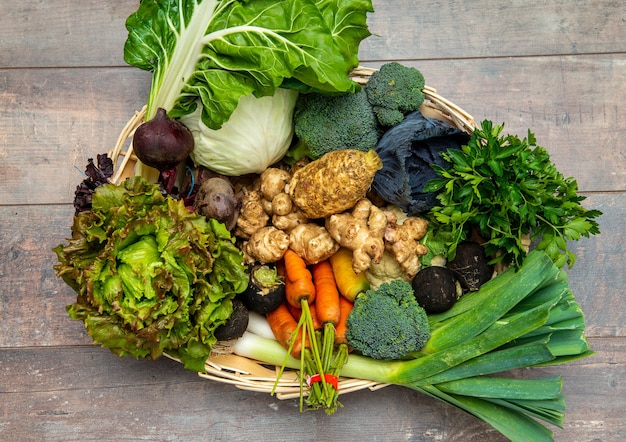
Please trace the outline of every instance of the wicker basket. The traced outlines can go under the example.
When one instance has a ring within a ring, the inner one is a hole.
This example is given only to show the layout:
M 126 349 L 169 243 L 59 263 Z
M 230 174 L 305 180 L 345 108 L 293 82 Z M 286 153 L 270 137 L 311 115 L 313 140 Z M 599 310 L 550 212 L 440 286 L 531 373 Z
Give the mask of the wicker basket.
M 198 373 L 203 378 L 234 385 L 240 389 L 261 392 L 270 393 L 274 390 L 276 397 L 280 399 L 298 398 L 301 394 L 300 381 L 297 371 L 286 369 L 276 383 L 280 367 L 275 367 L 237 355 L 220 353 L 219 345 L 216 345 L 212 356 L 207 360 L 204 373 Z M 136 128 L 144 121 L 145 107 L 140 111 L 136 112 L 121 132 L 114 148 L 108 153 L 114 163 L 115 173 L 112 180 L 115 184 L 133 175 L 137 158 L 132 151 L 132 137 Z M 427 86 L 424 88 L 425 100 L 420 110 L 425 116 L 443 120 L 468 133 L 472 132 L 476 126 L 472 116 L 438 94 L 435 89 Z M 339 395 L 364 389 L 376 390 L 389 385 L 365 380 L 341 377 L 338 383 Z M 359 83 L 364 84 L 372 73 L 377 70 L 373 68 L 359 67 L 353 71 L 352 78 Z

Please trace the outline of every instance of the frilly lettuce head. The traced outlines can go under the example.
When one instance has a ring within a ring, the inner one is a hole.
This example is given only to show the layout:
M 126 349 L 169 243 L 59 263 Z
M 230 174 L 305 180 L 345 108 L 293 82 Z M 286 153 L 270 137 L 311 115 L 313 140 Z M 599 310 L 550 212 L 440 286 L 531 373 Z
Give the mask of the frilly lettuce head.
M 178 357 L 189 370 L 201 371 L 215 341 L 214 330 L 228 319 L 232 312 L 232 299 L 245 289 L 248 281 L 242 256 L 225 226 L 218 222 L 190 212 L 182 202 L 162 195 L 158 185 L 151 184 L 138 176 L 119 185 L 107 184 L 98 187 L 93 195 L 92 210 L 76 214 L 72 228 L 72 238 L 55 248 L 59 263 L 53 269 L 78 295 L 75 303 L 66 308 L 71 318 L 82 320 L 93 340 L 120 356 L 129 355 L 154 359 L 165 353 Z

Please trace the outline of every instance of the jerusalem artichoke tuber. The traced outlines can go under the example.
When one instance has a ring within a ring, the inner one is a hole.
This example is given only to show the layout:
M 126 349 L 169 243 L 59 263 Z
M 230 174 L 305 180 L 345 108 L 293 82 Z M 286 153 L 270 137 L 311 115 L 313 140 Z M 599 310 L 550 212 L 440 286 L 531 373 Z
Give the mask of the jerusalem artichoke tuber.
M 427 253 L 428 249 L 418 241 L 427 233 L 428 222 L 422 218 L 416 217 L 405 217 L 400 224 L 395 213 L 390 211 L 386 211 L 388 221 L 384 236 L 385 244 L 385 249 L 392 254 L 410 279 L 414 277 L 421 267 L 419 257 Z
M 260 190 L 252 188 L 242 188 L 241 208 L 236 224 L 235 235 L 241 238 L 247 239 L 259 229 L 267 225 L 269 221 L 269 217 L 265 211 L 262 204 L 262 196 Z
M 372 262 L 380 262 L 385 251 L 384 240 L 384 235 L 387 222 L 387 216 L 382 210 L 374 205 L 367 198 L 361 198 L 354 206 L 351 212 L 345 212 L 333 215 L 326 219 L 326 227 L 330 234 L 340 245 L 353 251 L 353 269 L 358 273 L 367 270 Z
M 289 247 L 289 235 L 273 226 L 265 226 L 253 233 L 249 239 L 244 245 L 243 250 L 246 261 L 249 265 L 255 262 L 265 264 L 279 261 L 283 256 L 285 252 Z
M 290 247 L 310 265 L 316 264 L 329 258 L 338 251 L 340 246 L 332 237 L 325 227 L 319 225 L 314 223 L 301 224 L 293 228 L 290 232 Z

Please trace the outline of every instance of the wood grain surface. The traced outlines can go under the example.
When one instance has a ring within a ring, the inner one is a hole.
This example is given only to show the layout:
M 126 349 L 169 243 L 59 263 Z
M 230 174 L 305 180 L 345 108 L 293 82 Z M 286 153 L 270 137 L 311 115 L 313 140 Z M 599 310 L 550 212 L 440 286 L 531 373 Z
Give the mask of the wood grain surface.
M 125 19 L 138 7 L 138 0 L 26 0 L 0 3 L 0 439 L 9 441 L 142 440 L 225 441 L 229 440 L 500 441 L 503 437 L 484 423 L 460 411 L 398 386 L 343 395 L 344 408 L 329 418 L 323 413 L 297 413 L 297 401 L 280 401 L 268 394 L 244 392 L 231 386 L 200 378 L 169 359 L 149 361 L 120 358 L 92 344 L 81 323 L 68 318 L 64 308 L 76 298 L 71 289 L 56 278 L 52 266 L 57 261 L 51 249 L 69 236 L 73 193 L 88 158 L 111 149 L 126 121 L 145 103 L 150 85 L 150 75 L 124 64 Z M 590 343 L 596 355 L 564 366 L 520 371 L 516 376 L 562 375 L 567 406 L 564 429 L 553 428 L 556 441 L 621 441 L 626 433 L 626 305 L 623 255 L 626 242 L 626 150 L 623 135 L 626 129 L 626 8 L 623 1 L 545 0 L 472 0 L 460 1 L 374 0 L 376 12 L 368 18 L 373 35 L 361 45 L 360 58 L 363 65 L 375 67 L 394 59 L 421 69 L 429 85 L 479 120 L 486 118 L 505 123 L 506 131 L 524 136 L 530 128 L 564 174 L 576 178 L 586 206 L 602 210 L 601 235 L 572 244 L 579 260 L 569 273 L 571 286 L 586 315 Z

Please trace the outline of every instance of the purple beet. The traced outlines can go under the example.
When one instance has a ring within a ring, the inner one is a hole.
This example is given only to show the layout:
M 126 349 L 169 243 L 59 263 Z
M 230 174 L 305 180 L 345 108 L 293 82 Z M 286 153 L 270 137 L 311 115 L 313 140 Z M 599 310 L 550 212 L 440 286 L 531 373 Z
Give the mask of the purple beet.
M 167 116 L 165 109 L 159 108 L 154 118 L 140 125 L 136 130 L 133 140 L 133 150 L 141 162 L 162 172 L 173 168 L 185 160 L 194 149 L 194 140 L 191 131 L 182 123 Z

